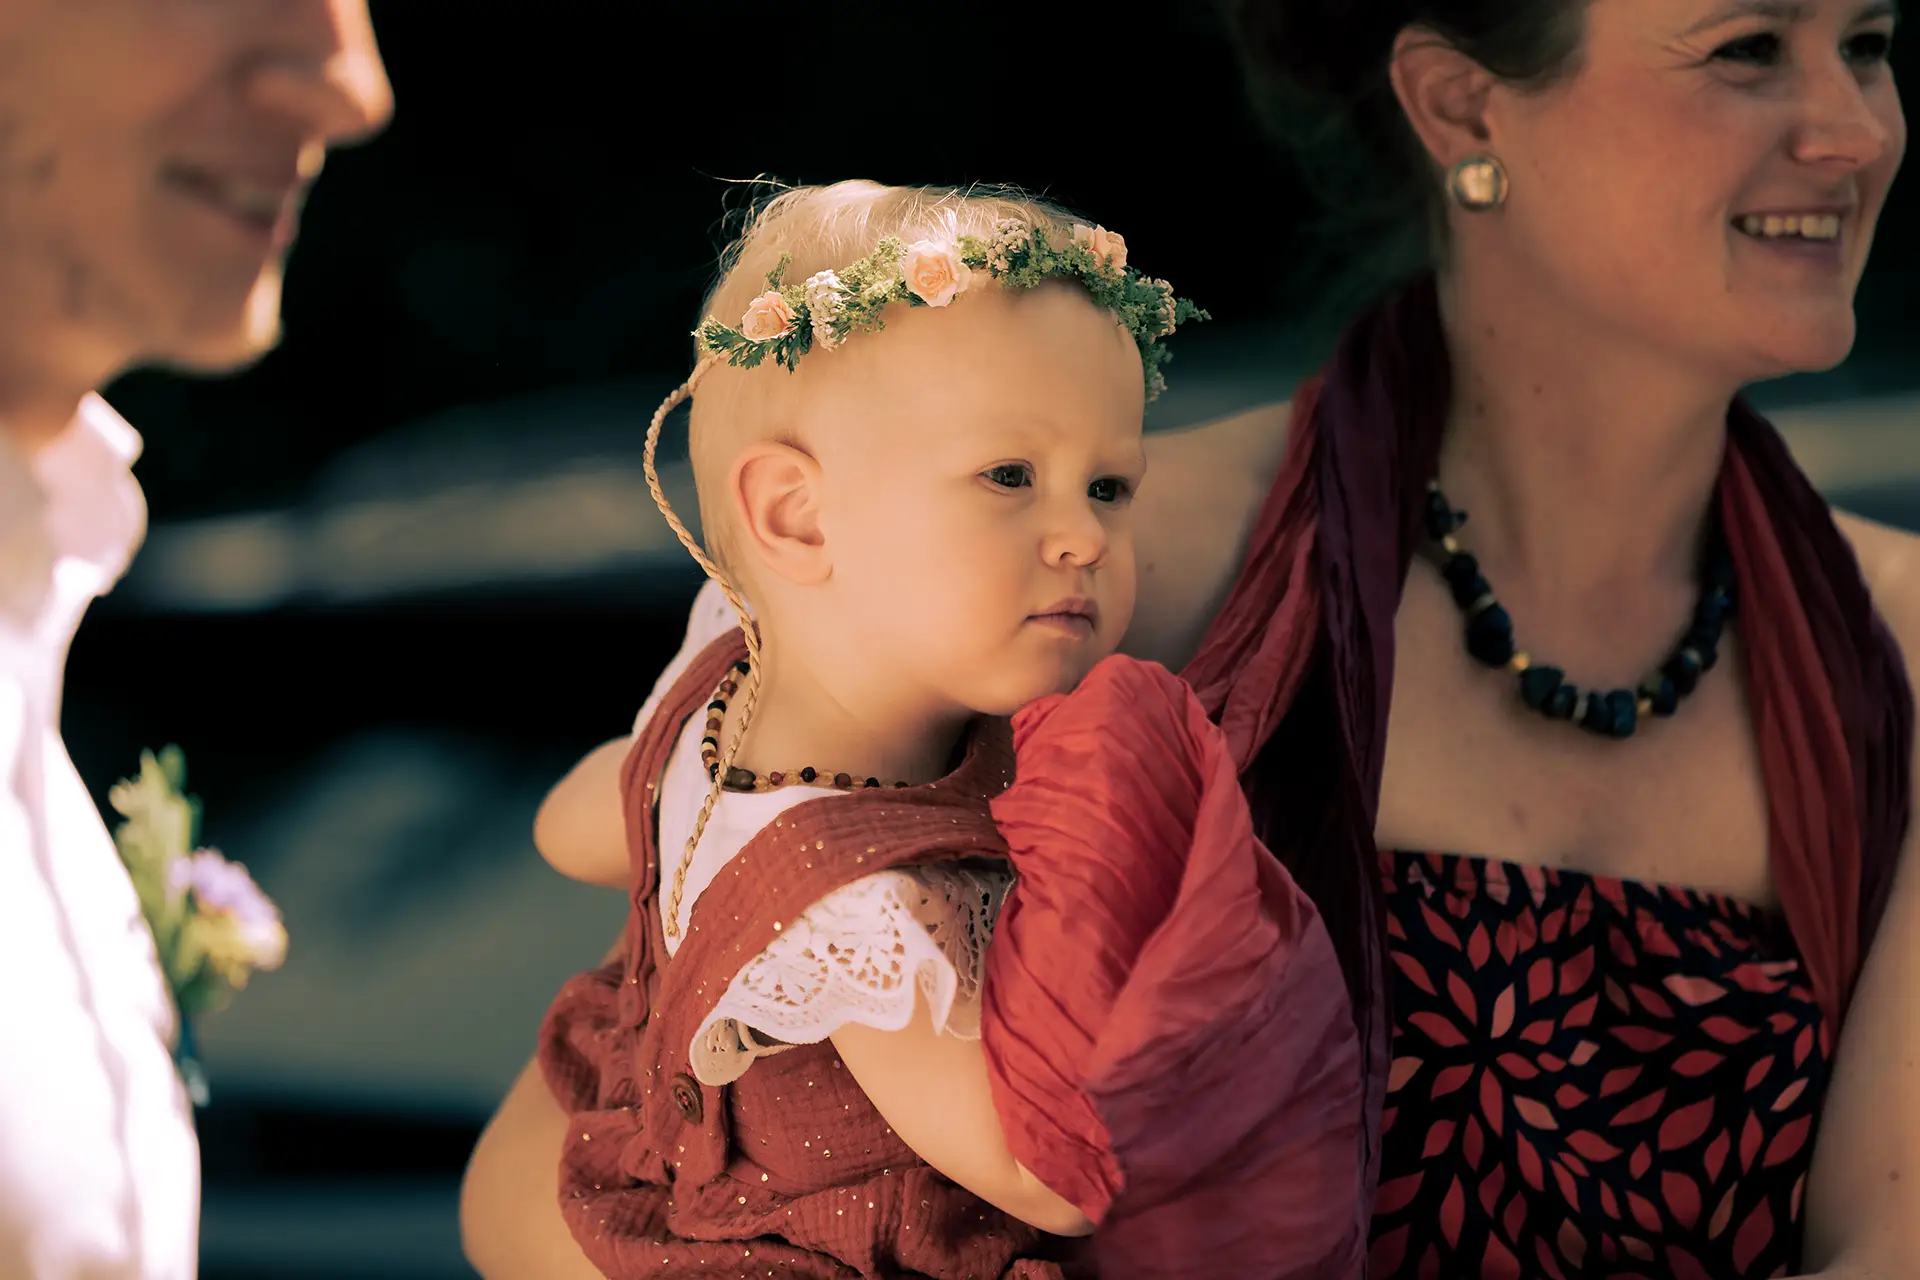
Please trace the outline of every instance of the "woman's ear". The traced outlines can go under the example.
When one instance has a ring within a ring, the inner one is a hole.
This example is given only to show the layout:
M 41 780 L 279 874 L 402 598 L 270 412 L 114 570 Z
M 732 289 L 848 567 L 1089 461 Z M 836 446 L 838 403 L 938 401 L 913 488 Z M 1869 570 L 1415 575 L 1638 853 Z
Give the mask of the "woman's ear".
M 810 586 L 825 581 L 832 569 L 820 520 L 820 464 L 802 448 L 782 442 L 762 441 L 747 448 L 736 461 L 730 476 L 730 492 L 737 522 L 736 548 L 769 572 L 797 585 Z
M 1436 166 L 1444 172 L 1465 157 L 1486 149 L 1490 139 L 1486 116 L 1487 102 L 1496 82 L 1491 73 L 1437 34 L 1425 28 L 1410 27 L 1398 33 L 1388 65 L 1391 84 L 1413 130 Z

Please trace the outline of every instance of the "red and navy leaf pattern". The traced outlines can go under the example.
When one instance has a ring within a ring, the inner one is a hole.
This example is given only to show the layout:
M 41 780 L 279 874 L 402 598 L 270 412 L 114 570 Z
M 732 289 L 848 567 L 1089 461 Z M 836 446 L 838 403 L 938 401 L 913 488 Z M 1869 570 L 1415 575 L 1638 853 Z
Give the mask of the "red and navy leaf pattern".
M 1374 1280 L 1577 1280 L 1631 1276 L 1654 1280 L 1749 1280 L 1798 1272 L 1801 1199 L 1828 1068 L 1827 1032 L 1784 926 L 1756 909 L 1716 895 L 1442 854 L 1383 854 L 1396 1027 L 1370 1263 Z

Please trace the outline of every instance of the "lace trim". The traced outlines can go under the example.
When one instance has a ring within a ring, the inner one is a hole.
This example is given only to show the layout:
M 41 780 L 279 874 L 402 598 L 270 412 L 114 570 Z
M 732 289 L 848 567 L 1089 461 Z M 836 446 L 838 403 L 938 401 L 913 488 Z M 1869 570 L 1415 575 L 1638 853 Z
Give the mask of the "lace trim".
M 795 1045 L 818 1043 L 850 1023 L 897 1031 L 911 1023 L 918 993 L 926 997 L 935 1029 L 968 1041 L 979 1037 L 979 995 L 986 947 L 1012 876 L 1010 870 L 988 865 L 944 863 L 878 873 L 847 885 L 806 910 L 736 976 L 694 1036 L 691 1051 L 693 1073 L 704 1085 L 719 1086 L 735 1082 L 756 1060 Z

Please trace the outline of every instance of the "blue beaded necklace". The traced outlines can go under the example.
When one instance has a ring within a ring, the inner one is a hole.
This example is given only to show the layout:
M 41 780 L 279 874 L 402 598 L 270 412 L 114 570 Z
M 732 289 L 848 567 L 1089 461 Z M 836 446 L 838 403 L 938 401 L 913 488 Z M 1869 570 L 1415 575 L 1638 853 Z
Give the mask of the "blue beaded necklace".
M 1442 554 L 1441 572 L 1466 619 L 1465 636 L 1467 651 L 1482 664 L 1515 672 L 1521 699 L 1529 708 L 1551 719 L 1570 721 L 1599 736 L 1620 739 L 1632 736 L 1642 716 L 1673 716 L 1680 700 L 1692 693 L 1704 673 L 1714 668 L 1725 623 L 1735 610 L 1734 566 L 1723 539 L 1715 538 L 1691 624 L 1669 658 L 1635 690 L 1588 691 L 1569 682 L 1560 668 L 1536 663 L 1515 645 L 1511 615 L 1497 601 L 1474 556 L 1461 548 L 1454 536 L 1468 515 L 1450 506 L 1436 479 L 1428 483 L 1425 529 Z

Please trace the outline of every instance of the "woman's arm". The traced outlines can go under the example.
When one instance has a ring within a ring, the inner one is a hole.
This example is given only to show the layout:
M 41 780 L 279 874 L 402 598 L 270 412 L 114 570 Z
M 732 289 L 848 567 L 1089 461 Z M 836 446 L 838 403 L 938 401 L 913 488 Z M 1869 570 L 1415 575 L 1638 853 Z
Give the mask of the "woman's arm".
M 1920 1252 L 1920 1005 L 1914 998 L 1915 981 L 1920 975 L 1920 873 L 1910 835 L 1870 957 L 1853 998 L 1820 1123 L 1808 1191 L 1804 1264 L 1809 1275 L 1828 1280 L 1859 1280 L 1910 1275 Z
M 1121 650 L 1178 671 L 1191 657 L 1238 575 L 1245 547 L 1279 469 L 1286 443 L 1289 404 L 1262 405 L 1212 422 L 1147 436 L 1148 471 L 1133 508 L 1139 579 L 1137 606 Z
M 559 1210 L 559 1165 L 569 1119 L 545 1083 L 537 1061 L 527 1063 L 480 1138 L 463 1177 L 459 1209 L 462 1249 L 470 1265 L 486 1280 L 597 1280 L 601 1275 L 578 1247 Z M 626 944 L 624 932 L 602 959 L 603 966 L 622 954 Z
M 1040 1183 L 1009 1151 L 991 1093 L 981 1044 L 935 1031 L 926 1001 L 917 999 L 913 1022 L 901 1031 L 884 1031 L 854 1023 L 841 1028 L 830 1037 L 850 1073 L 894 1132 L 928 1164 L 955 1183 L 1021 1221 L 1058 1236 L 1090 1235 L 1094 1224 L 1074 1206 Z
M 470 1265 L 486 1280 L 600 1280 L 601 1272 L 586 1259 L 562 1217 L 559 1206 L 558 1173 L 567 1119 L 543 1081 L 537 1063 L 527 1064 L 478 1142 L 461 1185 L 460 1226 L 463 1251 Z
M 1846 1028 L 1839 1041 L 1808 1186 L 1805 1267 L 1822 1280 L 1859 1280 L 1910 1275 L 1920 1254 L 1920 1003 L 1914 993 L 1920 967 L 1920 822 L 1909 829 L 1884 915 L 1852 1001 Z M 1906 655 L 1920 654 L 1920 538 L 1844 516 L 1839 525 L 1852 540 L 1876 601 Z

